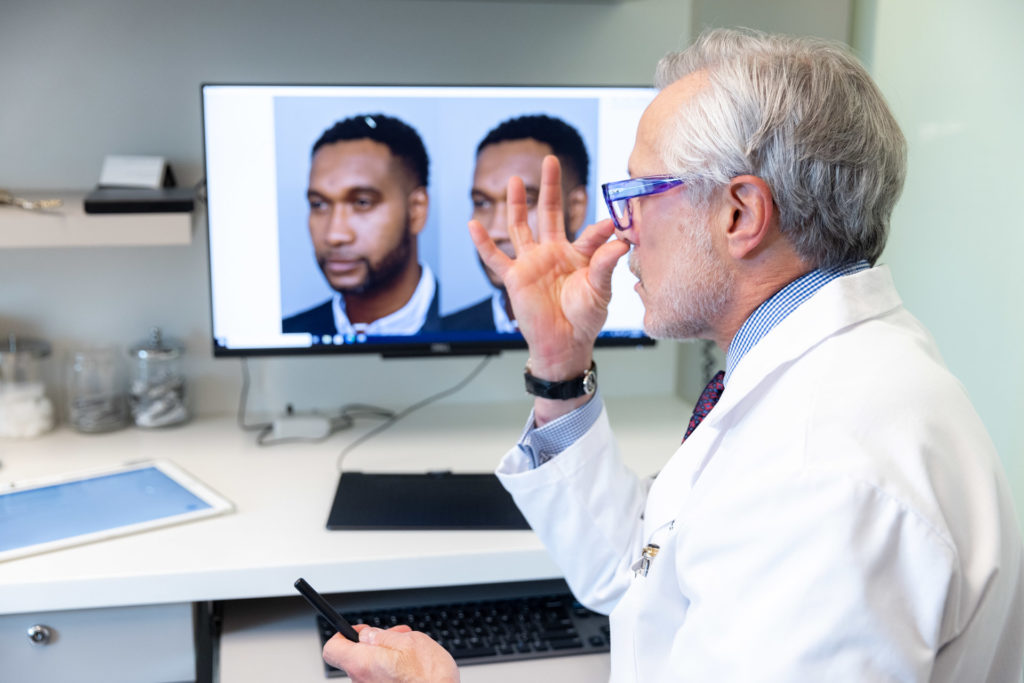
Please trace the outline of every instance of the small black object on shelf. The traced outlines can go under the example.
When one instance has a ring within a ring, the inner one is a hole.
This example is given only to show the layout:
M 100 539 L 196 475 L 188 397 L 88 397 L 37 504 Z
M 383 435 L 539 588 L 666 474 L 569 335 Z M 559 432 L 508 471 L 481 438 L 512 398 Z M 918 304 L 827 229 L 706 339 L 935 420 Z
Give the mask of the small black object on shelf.
M 157 213 L 192 212 L 195 204 L 195 190 L 191 188 L 118 188 L 109 187 L 95 189 L 84 198 L 84 209 L 86 213 L 95 214 L 130 213 Z

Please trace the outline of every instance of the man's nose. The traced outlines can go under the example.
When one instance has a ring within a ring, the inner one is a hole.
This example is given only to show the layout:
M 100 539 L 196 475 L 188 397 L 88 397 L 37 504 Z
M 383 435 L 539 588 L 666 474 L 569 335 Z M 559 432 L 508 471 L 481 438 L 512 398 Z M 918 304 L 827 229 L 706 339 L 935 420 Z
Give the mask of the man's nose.
M 634 243 L 635 235 L 632 224 L 629 228 L 621 229 L 616 225 L 614 228 L 614 236 L 618 239 L 627 242 L 631 247 Z
M 355 234 L 351 227 L 349 214 L 344 205 L 340 203 L 334 206 L 328 218 L 327 241 L 332 244 L 343 244 L 353 242 Z
M 507 216 L 507 204 L 504 202 L 497 202 L 494 207 L 487 229 L 489 236 L 496 242 L 505 241 L 509 241 L 509 236 Z

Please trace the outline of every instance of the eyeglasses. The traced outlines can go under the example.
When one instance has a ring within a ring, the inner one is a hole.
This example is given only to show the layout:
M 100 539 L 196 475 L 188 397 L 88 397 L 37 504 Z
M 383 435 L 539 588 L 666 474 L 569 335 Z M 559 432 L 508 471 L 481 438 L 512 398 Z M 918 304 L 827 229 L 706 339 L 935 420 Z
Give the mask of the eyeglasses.
M 683 179 L 669 175 L 657 175 L 653 176 L 641 177 L 607 183 L 602 186 L 604 197 L 615 226 L 620 230 L 626 230 L 632 227 L 632 208 L 631 199 L 664 192 L 684 183 Z

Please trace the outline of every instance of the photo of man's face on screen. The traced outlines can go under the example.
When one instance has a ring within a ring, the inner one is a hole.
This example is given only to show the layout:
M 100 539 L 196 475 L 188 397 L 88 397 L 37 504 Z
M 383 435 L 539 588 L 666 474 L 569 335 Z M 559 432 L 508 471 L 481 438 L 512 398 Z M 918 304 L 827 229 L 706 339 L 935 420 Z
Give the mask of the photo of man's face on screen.
M 278 97 L 274 102 L 277 166 L 282 332 L 307 332 L 329 343 L 346 343 L 364 337 L 415 335 L 454 329 L 452 315 L 493 298 L 500 290 L 479 261 L 465 225 L 470 218 L 482 219 L 481 209 L 489 202 L 497 212 L 504 213 L 503 186 L 499 191 L 497 177 L 517 174 L 527 180 L 539 174 L 541 158 L 550 152 L 563 157 L 543 132 L 512 130 L 508 139 L 494 139 L 479 149 L 482 141 L 517 119 L 529 124 L 551 119 L 574 133 L 585 159 L 597 142 L 597 101 L 585 98 L 476 98 L 356 97 L 340 95 L 336 97 Z M 574 232 L 593 219 L 593 180 L 585 163 L 570 162 L 566 225 Z M 499 157 L 486 189 L 478 176 L 482 150 L 485 166 Z M 517 334 L 514 323 L 497 328 L 492 317 L 478 330 Z M 408 152 L 416 139 L 423 154 Z
M 489 131 L 478 144 L 470 194 L 473 219 L 479 221 L 498 248 L 511 258 L 515 257 L 507 220 L 507 187 L 510 177 L 517 176 L 523 180 L 528 211 L 527 221 L 537 238 L 537 201 L 540 191 L 541 164 L 545 156 L 553 155 L 558 158 L 562 171 L 562 194 L 563 220 L 567 238 L 571 240 L 584 225 L 589 205 L 587 182 L 589 174 L 589 156 L 585 143 L 576 128 L 559 118 L 545 114 L 525 114 L 502 121 Z M 481 261 L 480 266 L 494 289 L 485 298 L 444 316 L 442 325 L 447 331 L 492 330 L 504 333 L 518 332 L 515 315 L 500 278 Z
M 283 333 L 304 332 L 319 336 L 374 334 L 383 336 L 416 334 L 439 329 L 438 287 L 432 271 L 418 260 L 418 237 L 426 224 L 429 208 L 428 180 L 429 160 L 423 143 L 415 129 L 399 119 L 380 113 L 363 113 L 337 121 L 313 144 L 307 190 L 309 235 L 317 264 L 333 294 L 329 299 L 282 319 Z

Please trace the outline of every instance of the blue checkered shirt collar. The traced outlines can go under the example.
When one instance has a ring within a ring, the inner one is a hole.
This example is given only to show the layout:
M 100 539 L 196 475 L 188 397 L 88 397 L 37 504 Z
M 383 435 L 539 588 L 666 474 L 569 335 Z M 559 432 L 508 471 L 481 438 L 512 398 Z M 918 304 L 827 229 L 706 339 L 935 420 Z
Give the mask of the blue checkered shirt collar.
M 760 305 L 743 324 L 732 340 L 727 352 L 724 383 L 728 384 L 732 372 L 746 353 L 773 328 L 826 284 L 839 277 L 859 272 L 871 266 L 866 260 L 824 269 L 814 269 L 790 283 Z

